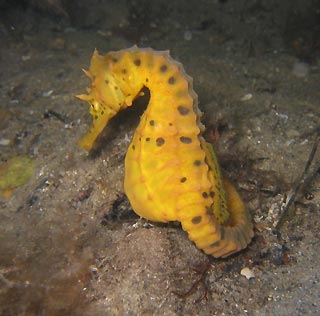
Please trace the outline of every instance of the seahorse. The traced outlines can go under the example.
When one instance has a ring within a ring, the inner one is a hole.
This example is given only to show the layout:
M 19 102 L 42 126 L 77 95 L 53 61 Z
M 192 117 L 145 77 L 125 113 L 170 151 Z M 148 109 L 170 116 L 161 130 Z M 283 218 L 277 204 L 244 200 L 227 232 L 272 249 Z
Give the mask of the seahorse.
M 76 97 L 89 103 L 93 122 L 91 129 L 78 143 L 81 148 L 90 150 L 97 137 L 113 117 L 120 111 L 133 105 L 133 101 L 140 95 L 143 88 L 149 89 L 150 97 L 148 105 L 140 120 L 126 154 L 124 189 L 133 209 L 138 215 L 151 221 L 162 222 L 179 221 L 189 237 L 199 249 L 215 257 L 226 257 L 247 247 L 253 236 L 253 225 L 249 214 L 241 198 L 235 188 L 223 177 L 212 147 L 202 136 L 204 128 L 200 121 L 201 112 L 198 107 L 198 98 L 193 89 L 192 78 L 186 74 L 182 64 L 171 58 L 168 51 L 157 51 L 150 48 L 133 47 L 117 51 L 113 51 L 102 57 L 96 49 L 91 60 L 90 70 L 83 72 L 92 80 L 92 87 L 87 89 L 87 94 L 81 94 Z

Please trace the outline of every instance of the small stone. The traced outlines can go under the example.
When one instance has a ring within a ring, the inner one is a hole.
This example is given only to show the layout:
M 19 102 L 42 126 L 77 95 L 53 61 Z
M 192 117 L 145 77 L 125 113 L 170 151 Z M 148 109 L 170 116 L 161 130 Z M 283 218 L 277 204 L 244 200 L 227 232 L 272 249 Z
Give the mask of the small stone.
M 49 90 L 42 93 L 43 98 L 44 97 L 48 97 L 52 95 L 53 91 L 54 90 Z
M 296 77 L 301 78 L 305 77 L 307 76 L 309 72 L 309 68 L 310 68 L 308 64 L 304 62 L 296 61 L 293 66 L 292 72 Z
M 245 277 L 249 280 L 256 277 L 255 276 L 255 275 L 252 270 L 247 267 L 246 267 L 244 268 L 240 271 L 240 274 Z
M 22 59 L 23 62 L 25 62 L 31 59 L 31 55 L 29 54 L 25 54 L 27 55 L 22 55 L 21 59 Z
M 49 44 L 51 48 L 55 49 L 60 50 L 64 49 L 65 47 L 66 42 L 65 39 L 61 38 L 57 38 L 53 40 L 49 43 Z
M 292 129 L 290 129 L 285 132 L 287 137 L 290 138 L 295 138 L 300 137 L 300 132 L 298 130 Z
M 243 97 L 242 96 L 240 100 L 243 101 L 248 101 L 252 99 L 253 95 L 251 93 L 247 93 L 249 94 L 245 94 Z
M 190 41 L 192 38 L 192 32 L 188 30 L 184 32 L 184 39 L 188 41 Z
M 0 138 L 0 145 L 3 146 L 8 146 L 10 144 L 10 140 L 5 138 Z

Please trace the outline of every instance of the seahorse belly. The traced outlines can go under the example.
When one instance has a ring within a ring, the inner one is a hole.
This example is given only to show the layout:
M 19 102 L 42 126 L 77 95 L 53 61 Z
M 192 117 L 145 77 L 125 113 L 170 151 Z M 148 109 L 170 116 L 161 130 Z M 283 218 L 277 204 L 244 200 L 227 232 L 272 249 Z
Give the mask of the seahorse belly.
M 90 111 L 94 119 L 93 128 L 80 142 L 80 146 L 90 150 L 95 139 L 102 129 L 115 114 L 129 106 L 144 86 L 150 90 L 150 100 L 147 108 L 142 116 L 126 155 L 124 189 L 135 212 L 146 219 L 162 222 L 180 221 L 184 229 L 199 248 L 216 257 L 225 257 L 246 247 L 253 235 L 251 220 L 239 195 L 233 187 L 222 179 L 217 160 L 210 144 L 206 143 L 201 136 L 203 127 L 199 120 L 200 113 L 197 103 L 197 97 L 192 87 L 192 80 L 185 72 L 181 64 L 173 60 L 167 52 L 158 52 L 151 49 L 140 49 L 135 46 L 129 49 L 111 53 L 101 57 L 96 51 L 91 61 L 90 71 L 86 72 L 93 82 L 88 94 L 79 96 L 81 100 L 89 101 Z

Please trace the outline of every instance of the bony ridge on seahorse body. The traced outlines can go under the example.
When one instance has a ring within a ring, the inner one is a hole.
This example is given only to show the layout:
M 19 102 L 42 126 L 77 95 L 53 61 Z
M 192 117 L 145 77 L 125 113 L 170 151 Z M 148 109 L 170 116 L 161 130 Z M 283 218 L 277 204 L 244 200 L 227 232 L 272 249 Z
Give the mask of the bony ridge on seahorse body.
M 90 106 L 90 113 L 93 117 L 93 124 L 90 130 L 79 142 L 79 146 L 87 150 L 91 149 L 94 142 L 112 117 L 122 110 L 132 105 L 134 100 L 145 86 L 150 92 L 150 100 L 131 141 L 125 158 L 125 191 L 135 212 L 146 219 L 162 222 L 179 221 L 191 240 L 206 253 L 218 257 L 226 257 L 247 247 L 253 236 L 253 226 L 249 215 L 238 193 L 230 183 L 222 178 L 215 154 L 210 144 L 205 141 L 201 135 L 204 129 L 199 119 L 200 113 L 198 107 L 197 96 L 192 87 L 192 78 L 186 74 L 182 65 L 171 58 L 168 51 L 156 51 L 150 48 L 140 48 L 133 46 L 131 48 L 109 53 L 105 56 L 100 56 L 96 49 L 91 60 L 90 71 L 83 71 L 92 81 L 92 87 L 87 89 L 87 94 L 79 95 L 80 99 L 88 102 Z

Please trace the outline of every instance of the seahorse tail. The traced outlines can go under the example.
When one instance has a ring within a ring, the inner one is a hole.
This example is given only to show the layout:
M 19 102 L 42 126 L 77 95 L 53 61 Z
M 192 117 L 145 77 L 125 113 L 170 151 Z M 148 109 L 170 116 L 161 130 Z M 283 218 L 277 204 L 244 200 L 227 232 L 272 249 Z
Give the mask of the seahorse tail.
M 231 255 L 247 247 L 253 236 L 253 226 L 249 215 L 239 195 L 233 186 L 227 180 L 223 180 L 224 187 L 226 191 L 228 210 L 230 214 L 229 220 L 223 224 L 219 224 L 218 220 L 214 217 L 213 213 L 209 209 L 205 216 L 203 214 L 201 222 L 197 223 L 187 218 L 181 219 L 180 218 L 183 229 L 188 233 L 189 239 L 193 241 L 199 249 L 201 249 L 207 254 L 209 254 L 217 258 L 221 257 L 223 258 Z

